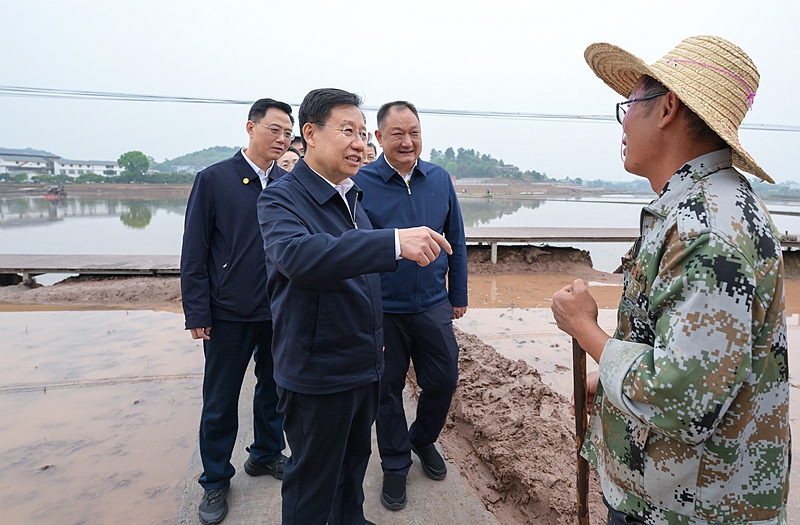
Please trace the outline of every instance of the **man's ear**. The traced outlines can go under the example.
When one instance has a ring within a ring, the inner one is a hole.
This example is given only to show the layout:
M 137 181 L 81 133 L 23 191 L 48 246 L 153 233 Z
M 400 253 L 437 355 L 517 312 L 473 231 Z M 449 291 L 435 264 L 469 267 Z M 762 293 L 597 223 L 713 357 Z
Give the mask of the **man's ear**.
M 255 125 L 252 121 L 248 120 L 246 124 L 246 130 L 250 138 L 252 139 L 254 135 L 254 129 Z
M 683 105 L 679 98 L 672 92 L 668 92 L 662 99 L 659 109 L 659 119 L 658 126 L 661 130 L 674 122 L 677 118 Z
M 382 142 L 382 135 L 380 131 L 376 129 L 375 132 L 375 137 L 377 140 L 380 146 L 383 147 Z
M 302 135 L 305 139 L 306 145 L 306 150 L 310 147 L 315 147 L 315 138 L 314 134 L 316 130 L 315 126 L 312 123 L 306 122 L 301 130 Z

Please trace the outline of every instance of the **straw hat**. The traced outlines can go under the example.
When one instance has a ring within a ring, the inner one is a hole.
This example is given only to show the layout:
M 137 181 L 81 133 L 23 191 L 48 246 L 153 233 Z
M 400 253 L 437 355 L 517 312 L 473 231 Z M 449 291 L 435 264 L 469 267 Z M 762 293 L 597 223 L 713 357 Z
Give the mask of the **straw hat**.
M 640 59 L 619 47 L 605 43 L 596 43 L 589 46 L 584 53 L 585 59 L 596 75 L 619 94 L 627 98 L 642 75 L 647 75 L 659 81 L 671 91 L 696 114 L 731 147 L 734 166 L 773 184 L 772 179 L 741 146 L 738 136 L 738 129 L 755 96 L 760 76 L 753 62 L 744 51 L 727 40 L 713 36 L 697 36 L 685 39 L 659 61 L 649 66 Z

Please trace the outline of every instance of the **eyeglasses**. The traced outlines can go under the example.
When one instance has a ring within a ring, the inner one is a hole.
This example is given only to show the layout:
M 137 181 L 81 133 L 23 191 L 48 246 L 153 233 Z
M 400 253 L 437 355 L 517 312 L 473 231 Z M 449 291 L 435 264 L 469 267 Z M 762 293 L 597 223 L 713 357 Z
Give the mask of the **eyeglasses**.
M 366 145 L 368 142 L 368 135 L 366 131 L 357 131 L 350 126 L 338 127 L 330 125 L 323 123 L 315 123 L 316 125 L 321 126 L 326 126 L 341 131 L 345 138 L 349 140 L 355 140 L 358 136 Z
M 284 138 L 288 141 L 293 140 L 295 136 L 291 130 L 287 130 L 279 127 L 280 126 L 270 126 L 260 123 L 254 123 L 255 124 L 267 128 L 273 136 L 277 137 L 282 134 Z
M 656 98 L 667 94 L 669 92 L 663 92 L 655 94 L 629 100 L 622 102 L 616 104 L 616 117 L 619 123 L 623 124 L 627 110 L 624 106 L 629 106 L 635 102 L 644 101 Z

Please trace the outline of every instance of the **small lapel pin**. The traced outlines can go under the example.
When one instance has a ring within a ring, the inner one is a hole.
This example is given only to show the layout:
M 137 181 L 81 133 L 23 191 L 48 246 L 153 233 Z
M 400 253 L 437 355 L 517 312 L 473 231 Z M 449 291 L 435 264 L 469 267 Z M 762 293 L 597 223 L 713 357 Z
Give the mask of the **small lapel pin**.
M 244 178 L 242 182 L 246 185 L 250 183 L 250 179 L 248 178 Z

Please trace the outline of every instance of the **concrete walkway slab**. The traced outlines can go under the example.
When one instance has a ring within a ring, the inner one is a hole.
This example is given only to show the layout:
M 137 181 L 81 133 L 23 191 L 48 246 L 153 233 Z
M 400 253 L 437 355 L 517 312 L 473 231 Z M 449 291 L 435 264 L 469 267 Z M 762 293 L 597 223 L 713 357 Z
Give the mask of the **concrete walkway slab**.
M 412 455 L 414 463 L 409 473 L 407 487 L 409 503 L 405 509 L 398 511 L 387 511 L 378 500 L 382 484 L 382 474 L 373 425 L 372 441 L 373 449 L 364 483 L 365 500 L 364 511 L 367 519 L 379 525 L 450 525 L 454 523 L 468 523 L 478 525 L 499 525 L 499 521 L 486 509 L 456 464 L 448 461 L 448 477 L 440 481 L 431 480 L 423 474 L 416 456 Z M 252 397 L 255 380 L 251 367 L 243 386 L 239 407 L 240 427 L 232 462 L 237 472 L 232 480 L 228 495 L 229 512 L 222 524 L 229 525 L 277 525 L 281 523 L 281 482 L 270 476 L 250 477 L 241 468 L 248 455 L 244 448 L 252 442 Z M 187 474 L 182 507 L 178 521 L 179 525 L 200 525 L 197 510 L 203 495 L 202 487 L 196 482 L 203 470 L 197 446 Z M 414 421 L 415 402 L 405 393 L 407 420 Z

